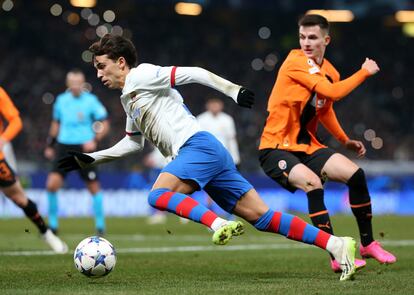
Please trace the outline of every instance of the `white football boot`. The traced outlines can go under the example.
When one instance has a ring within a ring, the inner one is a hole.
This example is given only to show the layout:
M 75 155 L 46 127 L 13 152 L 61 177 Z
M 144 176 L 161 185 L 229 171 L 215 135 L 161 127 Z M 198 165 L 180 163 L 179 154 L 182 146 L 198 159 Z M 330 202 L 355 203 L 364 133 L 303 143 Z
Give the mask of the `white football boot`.
M 50 246 L 50 248 L 57 254 L 64 254 L 68 252 L 68 247 L 66 243 L 64 242 L 58 237 L 49 229 L 42 235 L 43 240 Z
M 339 262 L 340 267 L 342 271 L 340 278 L 340 281 L 353 280 L 356 270 L 355 265 L 355 261 L 356 243 L 354 239 L 350 237 L 337 237 L 336 240 L 338 245 L 334 248 L 337 248 L 331 253 L 335 258 L 335 260 Z

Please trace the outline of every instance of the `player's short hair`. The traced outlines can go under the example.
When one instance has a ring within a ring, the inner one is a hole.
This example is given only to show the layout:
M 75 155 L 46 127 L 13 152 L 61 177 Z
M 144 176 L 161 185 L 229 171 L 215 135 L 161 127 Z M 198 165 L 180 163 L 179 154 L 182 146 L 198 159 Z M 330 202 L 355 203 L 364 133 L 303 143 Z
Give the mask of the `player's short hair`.
M 96 56 L 107 55 L 109 59 L 116 61 L 120 57 L 124 57 L 127 63 L 130 68 L 136 66 L 137 62 L 137 52 L 135 47 L 131 41 L 121 36 L 109 34 L 105 34 L 100 40 L 94 43 L 89 47 L 89 51 L 93 54 L 93 58 Z
M 212 96 L 207 98 L 207 102 L 219 102 L 223 103 L 223 100 L 220 98 L 216 96 Z
M 67 72 L 67 74 L 69 74 L 84 75 L 83 71 L 81 69 L 77 68 L 74 68 Z
M 329 33 L 329 24 L 328 20 L 324 17 L 320 15 L 316 14 L 308 14 L 306 15 L 305 15 L 299 19 L 298 24 L 299 27 L 304 26 L 302 27 L 318 26 L 322 29 L 326 31 L 326 33 Z

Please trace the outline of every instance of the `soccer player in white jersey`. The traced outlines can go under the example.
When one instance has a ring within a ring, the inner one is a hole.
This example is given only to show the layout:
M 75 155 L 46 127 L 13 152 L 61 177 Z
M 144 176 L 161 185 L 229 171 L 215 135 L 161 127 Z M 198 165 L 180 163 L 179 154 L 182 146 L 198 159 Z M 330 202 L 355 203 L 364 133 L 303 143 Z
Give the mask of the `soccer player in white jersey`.
M 238 145 L 236 135 L 236 130 L 235 123 L 232 117 L 223 111 L 224 107 L 224 103 L 220 98 L 216 97 L 212 97 L 207 100 L 206 105 L 206 111 L 200 114 L 196 117 L 199 124 L 202 130 L 207 131 L 214 135 L 225 147 L 229 152 L 233 159 L 234 163 L 235 163 L 237 167 L 240 163 L 240 157 Z
M 254 101 L 254 94 L 245 88 L 235 84 L 199 67 L 163 67 L 150 64 L 137 64 L 137 56 L 135 48 L 131 41 L 123 37 L 108 34 L 89 48 L 93 55 L 94 66 L 97 70 L 97 76 L 108 89 L 122 89 L 121 102 L 126 113 L 126 136 L 111 148 L 91 153 L 70 152 L 70 155 L 60 160 L 60 167 L 68 171 L 91 166 L 117 159 L 138 151 L 142 150 L 145 138 L 153 143 L 169 161 L 154 184 L 148 198 L 149 205 L 161 210 L 165 210 L 207 226 L 213 230 L 213 243 L 221 245 L 226 244 L 231 238 L 244 233 L 244 225 L 239 221 L 229 221 L 222 219 L 190 197 L 193 192 L 203 189 L 225 210 L 243 218 L 259 230 L 281 234 L 288 238 L 317 246 L 331 253 L 340 263 L 342 271 L 340 280 L 348 280 L 354 277 L 355 240 L 348 237 L 336 237 L 317 228 L 290 214 L 274 211 L 266 205 L 252 186 L 237 170 L 229 153 L 215 137 L 206 131 L 201 131 L 195 118 L 186 107 L 180 94 L 174 87 L 183 84 L 196 83 L 211 87 L 230 97 L 241 106 L 250 108 Z

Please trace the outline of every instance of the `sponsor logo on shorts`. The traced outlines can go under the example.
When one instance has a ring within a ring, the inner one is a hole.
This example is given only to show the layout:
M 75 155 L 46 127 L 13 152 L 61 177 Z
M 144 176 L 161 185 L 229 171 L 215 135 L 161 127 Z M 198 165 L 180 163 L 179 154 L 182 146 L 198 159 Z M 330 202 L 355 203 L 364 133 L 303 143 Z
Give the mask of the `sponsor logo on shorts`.
M 278 166 L 281 170 L 285 170 L 287 167 L 287 162 L 285 160 L 281 160 L 278 162 Z

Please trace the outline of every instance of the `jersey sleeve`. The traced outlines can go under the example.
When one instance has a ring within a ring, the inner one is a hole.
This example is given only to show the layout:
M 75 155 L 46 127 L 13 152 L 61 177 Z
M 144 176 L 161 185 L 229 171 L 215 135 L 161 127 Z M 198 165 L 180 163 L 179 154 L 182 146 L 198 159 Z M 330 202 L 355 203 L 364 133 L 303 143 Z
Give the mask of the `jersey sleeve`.
M 138 66 L 138 67 L 131 70 L 127 77 L 127 80 L 123 92 L 125 94 L 130 93 L 136 90 L 148 90 L 146 91 L 165 89 L 171 87 L 171 74 L 173 67 L 163 67 L 145 63 Z
M 19 115 L 19 112 L 8 95 L 3 88 L 0 87 L 0 112 L 3 117 L 8 123 L 6 129 L 2 132 L 0 136 L 5 140 L 10 141 L 21 131 L 22 127 L 22 121 Z
M 101 103 L 97 97 L 93 95 L 94 99 L 93 108 L 93 116 L 94 120 L 99 121 L 101 121 L 107 119 L 108 114 L 106 109 L 102 103 Z
M 135 124 L 133 120 L 133 119 L 128 116 L 127 115 L 125 131 L 127 135 L 132 136 L 140 135 L 142 134 L 141 132 Z
M 333 108 L 333 103 L 331 102 L 327 102 L 330 103 L 329 107 L 322 113 L 320 115 L 319 119 L 322 124 L 328 131 L 331 134 L 340 142 L 344 145 L 349 139 L 349 138 L 344 131 L 341 126 L 336 116 L 335 112 Z
M 61 95 L 58 95 L 54 104 L 53 105 L 53 109 L 52 118 L 55 122 L 56 121 L 60 122 L 61 118 L 60 106 L 62 98 Z
M 199 67 L 177 67 L 176 70 L 172 69 L 172 79 L 173 85 L 181 85 L 193 83 L 197 83 L 214 89 L 232 98 L 237 103 L 237 97 L 241 86 L 233 83 L 209 71 Z
M 322 80 L 326 80 L 326 79 L 321 72 L 320 68 L 311 60 L 304 57 L 296 57 L 290 59 L 287 65 L 286 73 L 291 79 L 302 85 L 308 89 L 308 90 L 312 91 L 318 82 Z
M 319 94 L 332 100 L 336 101 L 348 95 L 352 91 L 365 81 L 369 76 L 369 72 L 365 69 L 361 69 L 355 73 L 351 76 L 341 81 L 332 84 L 329 80 L 323 80 L 319 81 L 315 87 L 315 91 Z

